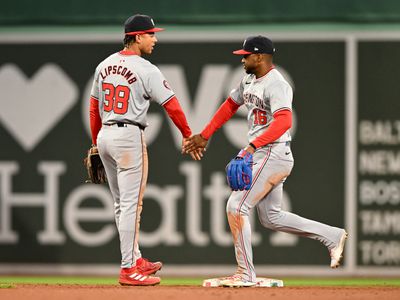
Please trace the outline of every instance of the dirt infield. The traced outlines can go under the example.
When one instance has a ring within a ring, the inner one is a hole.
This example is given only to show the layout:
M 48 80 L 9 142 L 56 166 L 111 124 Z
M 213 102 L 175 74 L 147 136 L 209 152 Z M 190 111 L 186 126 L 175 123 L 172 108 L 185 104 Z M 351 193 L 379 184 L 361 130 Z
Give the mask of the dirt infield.
M 17 300 L 21 299 L 40 300 L 54 299 L 59 300 L 73 299 L 98 300 L 124 299 L 157 300 L 165 299 L 170 300 L 180 299 L 199 300 L 219 300 L 224 299 L 235 300 L 244 299 L 248 300 L 269 299 L 277 300 L 290 299 L 303 300 L 301 299 L 314 300 L 320 300 L 357 299 L 364 300 L 375 299 L 396 300 L 400 299 L 400 288 L 396 287 L 294 287 L 272 288 L 210 288 L 183 286 L 130 287 L 112 286 L 64 285 L 27 285 L 19 284 L 11 288 L 6 288 L 0 289 L 0 299 L 10 299 Z

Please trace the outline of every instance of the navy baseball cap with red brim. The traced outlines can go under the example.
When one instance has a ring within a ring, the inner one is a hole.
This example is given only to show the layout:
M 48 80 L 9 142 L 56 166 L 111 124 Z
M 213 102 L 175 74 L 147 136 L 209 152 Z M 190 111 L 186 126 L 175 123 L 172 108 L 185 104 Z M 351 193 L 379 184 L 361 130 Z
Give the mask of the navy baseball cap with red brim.
M 233 54 L 240 55 L 252 54 L 252 52 L 246 51 L 242 49 L 234 51 L 233 50 Z
M 162 31 L 165 29 L 155 27 L 154 21 L 153 20 L 150 16 L 137 14 L 128 18 L 125 22 L 125 35 L 134 35 L 148 33 L 153 33 L 157 32 Z
M 127 35 L 134 35 L 148 33 L 153 33 L 157 32 L 162 31 L 165 29 L 163 28 L 152 28 L 154 29 L 140 31 L 128 32 L 124 34 Z
M 233 51 L 233 54 L 239 55 L 256 54 L 269 54 L 273 55 L 275 53 L 275 49 L 271 40 L 266 37 L 260 35 L 258 36 L 253 36 L 246 38 L 243 44 L 243 49 L 238 49 L 240 50 Z

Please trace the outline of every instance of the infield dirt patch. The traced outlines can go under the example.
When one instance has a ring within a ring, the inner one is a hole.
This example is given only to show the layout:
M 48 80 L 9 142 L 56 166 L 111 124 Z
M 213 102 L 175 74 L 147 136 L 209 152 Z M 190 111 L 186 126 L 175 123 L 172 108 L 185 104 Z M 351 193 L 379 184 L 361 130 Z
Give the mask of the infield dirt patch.
M 23 299 L 36 300 L 45 300 L 49 299 L 64 300 L 76 299 L 93 300 L 109 300 L 113 299 L 120 300 L 131 300 L 135 299 L 139 300 L 159 300 L 164 299 L 173 300 L 177 299 L 202 300 L 219 300 L 223 299 L 236 300 L 251 300 L 266 299 L 281 300 L 285 299 L 306 300 L 330 300 L 347 299 L 374 300 L 378 299 L 391 300 L 396 300 L 400 299 L 400 288 L 396 287 L 294 287 L 272 288 L 208 288 L 193 286 L 165 286 L 143 287 L 99 286 L 75 285 L 27 285 L 19 284 L 11 288 L 6 288 L 0 289 L 0 300 L 10 299 L 17 300 Z

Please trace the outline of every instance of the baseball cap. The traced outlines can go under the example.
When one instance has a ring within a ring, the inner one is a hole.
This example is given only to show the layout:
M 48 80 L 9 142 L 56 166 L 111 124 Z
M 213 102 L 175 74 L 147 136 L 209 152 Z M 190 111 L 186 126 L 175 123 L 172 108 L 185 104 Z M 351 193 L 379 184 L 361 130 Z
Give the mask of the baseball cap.
M 149 16 L 145 15 L 137 14 L 130 17 L 126 20 L 124 25 L 125 27 L 125 35 L 133 35 L 147 33 L 151 33 L 161 31 L 165 29 L 161 28 L 156 28 L 153 19 Z
M 271 40 L 266 37 L 259 35 L 257 36 L 251 36 L 245 39 L 244 43 L 243 44 L 243 49 L 233 51 L 233 54 L 239 55 L 252 54 L 274 54 L 275 50 L 275 49 Z

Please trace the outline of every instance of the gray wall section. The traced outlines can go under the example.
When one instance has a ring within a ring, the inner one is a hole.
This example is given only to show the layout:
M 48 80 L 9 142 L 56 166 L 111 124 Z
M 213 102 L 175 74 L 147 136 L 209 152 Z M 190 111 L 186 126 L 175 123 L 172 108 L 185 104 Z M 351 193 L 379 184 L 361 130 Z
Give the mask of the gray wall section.
M 9 1 L 3 2 L 0 14 L 0 24 L 15 25 L 57 25 L 90 24 L 97 25 L 114 24 L 119 25 L 130 15 L 138 12 L 151 15 L 159 22 L 170 24 L 211 24 L 263 23 L 308 22 L 400 22 L 400 3 L 395 0 L 330 0 L 326 1 L 314 0 L 305 0 L 301 1 L 291 0 L 278 1 L 268 0 L 259 0 L 250 2 L 223 0 L 217 1 L 209 0 L 181 1 L 183 0 L 155 1 L 137 1 L 118 0 L 113 2 L 102 0 L 80 1 L 76 0 L 66 1 L 52 1 L 48 0 L 36 1 L 23 0 L 18 2 Z

